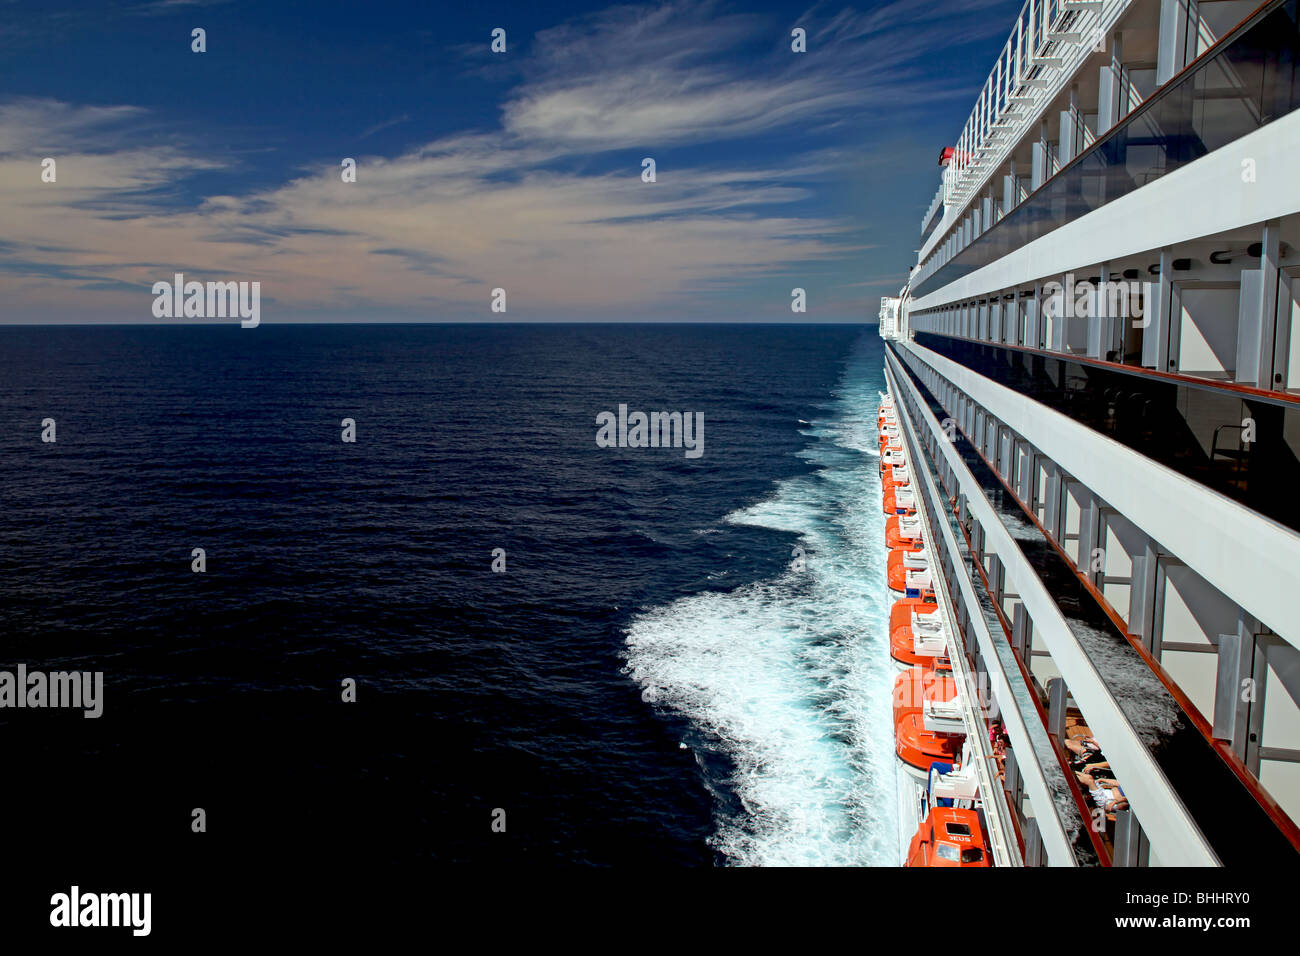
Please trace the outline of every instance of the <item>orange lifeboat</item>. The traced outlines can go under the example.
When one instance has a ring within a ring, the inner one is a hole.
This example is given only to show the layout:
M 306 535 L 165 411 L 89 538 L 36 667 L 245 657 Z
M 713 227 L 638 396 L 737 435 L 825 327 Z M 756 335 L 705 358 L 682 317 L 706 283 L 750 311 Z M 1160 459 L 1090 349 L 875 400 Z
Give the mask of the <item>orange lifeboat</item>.
M 919 547 L 920 541 L 919 525 L 913 525 L 916 531 L 915 535 L 906 532 L 900 516 L 895 515 L 888 518 L 886 524 L 886 546 L 891 549 L 915 542 Z
M 907 867 L 992 867 L 978 814 L 975 810 L 946 807 L 933 807 L 912 839 L 908 853 Z
M 896 753 L 902 762 L 920 774 L 928 774 L 930 764 L 935 761 L 956 764 L 961 754 L 965 734 L 935 732 L 925 729 L 923 714 L 919 710 L 903 715 L 895 725 Z
M 891 550 L 887 562 L 887 578 L 890 589 L 899 592 L 906 591 L 906 575 L 908 570 L 918 570 L 925 566 L 914 558 L 909 561 L 907 555 L 920 555 L 923 559 L 923 545 L 920 541 Z
M 938 610 L 938 606 L 932 598 L 904 598 L 895 601 L 891 608 L 890 617 L 890 631 L 891 635 L 901 627 L 910 627 L 911 615 L 914 610 L 918 614 L 929 614 Z
M 904 514 L 914 515 L 916 511 L 910 485 L 904 486 L 900 485 L 885 490 L 883 498 L 883 512 L 888 515 Z
M 891 465 L 887 464 L 882 467 L 882 485 L 886 491 L 895 489 L 900 485 L 910 484 L 910 474 L 905 465 Z
M 890 621 L 890 651 L 894 661 L 907 666 L 928 665 L 947 654 L 939 634 L 939 640 L 929 642 L 932 646 L 933 653 L 918 653 L 912 623 L 912 614 L 929 615 L 938 611 L 937 605 L 932 602 L 917 598 L 905 598 L 896 602 L 891 610 Z
M 894 683 L 893 700 L 893 719 L 896 727 L 907 714 L 922 712 L 923 701 L 948 702 L 957 696 L 957 687 L 949 665 L 937 663 L 929 667 L 918 665 L 899 673 Z

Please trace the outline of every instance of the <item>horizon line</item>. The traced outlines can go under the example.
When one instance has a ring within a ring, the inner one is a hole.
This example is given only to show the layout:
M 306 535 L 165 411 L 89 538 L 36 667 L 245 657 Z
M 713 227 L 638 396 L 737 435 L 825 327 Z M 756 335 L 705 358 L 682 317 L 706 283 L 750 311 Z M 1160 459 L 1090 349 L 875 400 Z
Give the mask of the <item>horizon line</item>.
M 536 319 L 532 320 L 394 320 L 375 321 L 355 320 L 300 320 L 273 322 L 262 321 L 258 326 L 298 326 L 353 325 L 376 326 L 438 325 L 473 326 L 568 325 L 750 325 L 804 327 L 879 325 L 878 320 L 777 321 L 773 320 L 569 320 Z M 108 327 L 143 327 L 209 329 L 242 329 L 238 323 L 219 322 L 181 323 L 106 320 L 93 322 L 11 321 L 0 322 L 0 328 L 85 328 Z

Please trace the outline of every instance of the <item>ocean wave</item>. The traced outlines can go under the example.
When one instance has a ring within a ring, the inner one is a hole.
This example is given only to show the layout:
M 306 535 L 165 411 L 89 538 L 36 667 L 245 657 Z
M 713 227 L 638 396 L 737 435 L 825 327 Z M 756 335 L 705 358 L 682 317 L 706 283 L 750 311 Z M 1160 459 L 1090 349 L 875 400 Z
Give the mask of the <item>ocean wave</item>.
M 724 522 L 785 531 L 798 537 L 784 573 L 725 592 L 702 592 L 641 613 L 630 624 L 626 638 L 627 669 L 649 703 L 684 715 L 700 733 L 700 746 L 719 749 L 729 757 L 727 772 L 711 769 L 716 762 L 701 761 L 706 786 L 718 795 L 712 844 L 730 864 L 742 865 L 895 865 L 897 819 L 890 698 L 894 673 L 887 651 L 887 598 L 883 586 L 883 516 L 877 506 L 879 480 L 876 462 L 862 455 L 874 423 L 862 418 L 864 408 L 873 409 L 880 373 L 861 361 L 847 371 L 838 402 L 816 429 L 818 436 L 801 455 L 818 467 L 816 473 L 781 481 L 767 499 L 727 515 Z

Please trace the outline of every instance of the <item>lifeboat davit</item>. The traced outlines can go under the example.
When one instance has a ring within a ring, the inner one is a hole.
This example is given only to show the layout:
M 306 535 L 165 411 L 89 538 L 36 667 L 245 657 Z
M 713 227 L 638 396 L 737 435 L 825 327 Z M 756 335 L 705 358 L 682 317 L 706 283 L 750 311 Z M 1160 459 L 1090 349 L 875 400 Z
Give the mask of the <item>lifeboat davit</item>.
M 937 604 L 923 598 L 905 598 L 895 602 L 890 615 L 890 653 L 895 661 L 906 666 L 929 665 L 946 655 L 946 648 L 943 642 L 941 630 L 927 635 L 931 639 L 922 643 L 922 649 L 919 653 L 912 621 L 914 613 L 923 620 L 938 612 Z
M 933 807 L 912 839 L 908 853 L 907 867 L 991 867 L 992 865 L 977 810 L 946 807 Z
M 919 519 L 908 520 L 902 516 L 895 515 L 887 518 L 885 541 L 887 547 L 891 549 L 915 542 L 919 545 L 921 538 L 921 531 Z
M 955 764 L 960 757 L 965 735 L 957 733 L 942 733 L 925 729 L 923 712 L 916 711 L 902 716 L 895 726 L 896 752 L 898 757 L 914 775 L 927 779 L 930 765 L 934 760 Z
M 923 701 L 948 702 L 957 697 L 957 686 L 950 667 L 945 664 L 936 664 L 928 667 L 917 665 L 899 673 L 894 683 L 893 698 L 893 719 L 896 727 L 906 715 L 922 712 Z

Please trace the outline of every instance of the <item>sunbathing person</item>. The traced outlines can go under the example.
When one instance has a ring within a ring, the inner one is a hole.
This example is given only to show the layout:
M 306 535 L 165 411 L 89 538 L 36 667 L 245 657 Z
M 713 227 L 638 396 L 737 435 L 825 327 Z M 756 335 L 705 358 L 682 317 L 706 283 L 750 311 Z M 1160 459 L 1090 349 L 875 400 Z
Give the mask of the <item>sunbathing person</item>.
M 1086 789 L 1094 804 L 1108 813 L 1128 809 L 1128 802 L 1116 780 L 1103 777 L 1096 777 L 1086 773 L 1076 773 L 1077 777 L 1082 786 Z
M 1066 749 L 1076 756 L 1082 756 L 1090 754 L 1098 754 L 1102 751 L 1099 742 L 1093 737 L 1089 735 L 1078 735 L 1065 739 L 1064 744 Z
M 1082 772 L 1091 774 L 1097 769 L 1108 769 L 1109 765 L 1107 759 L 1101 751 L 1100 746 L 1093 737 L 1085 736 L 1079 736 L 1066 739 L 1065 744 L 1068 751 L 1073 755 L 1069 761 L 1070 768 L 1077 773 Z

